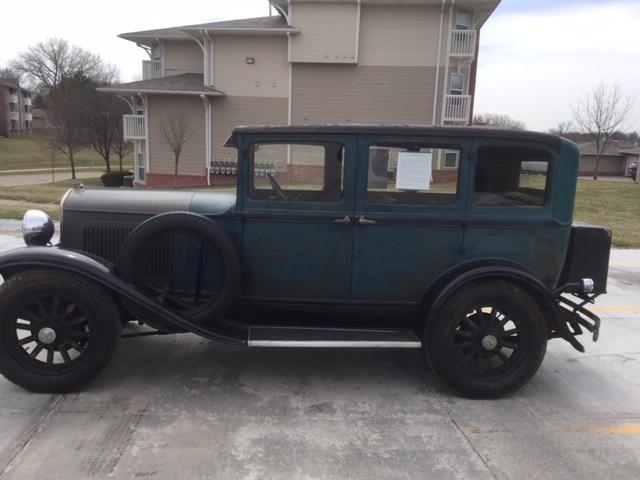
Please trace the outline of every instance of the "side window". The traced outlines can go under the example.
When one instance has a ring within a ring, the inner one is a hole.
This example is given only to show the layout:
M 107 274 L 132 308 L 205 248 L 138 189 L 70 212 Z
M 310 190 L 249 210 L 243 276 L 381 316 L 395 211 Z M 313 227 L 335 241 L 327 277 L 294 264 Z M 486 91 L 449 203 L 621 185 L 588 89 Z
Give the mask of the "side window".
M 436 205 L 451 204 L 455 202 L 457 195 L 457 180 L 453 179 L 449 172 L 443 172 L 439 166 L 447 167 L 447 162 L 451 163 L 451 158 L 455 158 L 456 165 L 460 151 L 442 148 L 423 148 L 415 146 L 370 146 L 367 187 L 367 203 L 427 204 Z
M 343 197 L 343 185 L 345 148 L 342 144 L 332 143 L 299 144 L 277 143 L 255 143 L 250 146 L 251 170 L 250 198 L 264 200 L 330 202 L 340 202 Z
M 482 206 L 522 206 L 541 207 L 545 205 L 548 182 L 548 173 L 551 160 L 551 155 L 546 151 L 523 147 L 512 147 L 488 146 L 479 148 L 478 153 L 474 193 L 474 204 Z

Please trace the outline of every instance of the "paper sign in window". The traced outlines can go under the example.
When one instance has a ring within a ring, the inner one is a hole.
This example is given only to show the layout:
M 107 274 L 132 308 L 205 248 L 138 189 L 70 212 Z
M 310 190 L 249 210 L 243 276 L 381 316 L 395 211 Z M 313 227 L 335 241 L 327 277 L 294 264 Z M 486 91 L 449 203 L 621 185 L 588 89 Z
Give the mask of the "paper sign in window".
M 431 176 L 432 170 L 432 153 L 400 152 L 398 155 L 398 161 L 396 177 L 396 190 L 402 190 L 422 191 L 430 189 Z

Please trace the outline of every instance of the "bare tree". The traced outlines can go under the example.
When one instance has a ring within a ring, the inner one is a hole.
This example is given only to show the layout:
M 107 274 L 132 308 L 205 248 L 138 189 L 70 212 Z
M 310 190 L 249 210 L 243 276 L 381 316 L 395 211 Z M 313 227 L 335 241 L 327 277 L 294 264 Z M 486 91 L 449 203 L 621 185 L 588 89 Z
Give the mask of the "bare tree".
M 93 148 L 104 160 L 107 172 L 111 172 L 111 154 L 117 151 L 116 145 L 122 137 L 122 120 L 123 116 L 126 112 L 126 106 L 116 96 L 111 94 L 98 92 L 94 88 L 91 92 L 91 100 L 88 112 L 87 122 L 88 136 L 89 143 Z M 120 153 L 120 170 L 122 170 L 122 150 L 121 145 L 118 145 Z
M 482 114 L 474 116 L 473 125 L 499 127 L 503 128 L 521 130 L 526 130 L 526 125 L 522 122 L 514 119 L 506 115 L 498 114 Z
M 193 135 L 192 123 L 188 115 L 183 111 L 174 111 L 161 122 L 161 130 L 165 145 L 174 155 L 174 188 L 177 188 L 178 182 L 179 160 L 185 144 L 189 142 Z
M 46 140 L 51 149 L 60 152 L 66 156 L 70 164 L 73 179 L 76 179 L 75 160 L 76 153 L 87 144 L 87 135 L 86 122 L 88 106 L 90 102 L 93 86 L 89 80 L 79 74 L 71 78 L 63 80 L 53 92 L 48 96 L 48 115 L 52 126 Z
M 549 130 L 549 134 L 560 136 L 564 136 L 568 134 L 572 131 L 573 127 L 573 123 L 570 121 L 561 121 L 556 127 Z
M 118 71 L 116 67 L 103 61 L 101 57 L 82 48 L 71 44 L 66 40 L 59 38 L 51 38 L 31 46 L 10 62 L 11 69 L 20 74 L 24 75 L 33 83 L 43 87 L 46 92 L 53 90 L 65 79 L 70 78 L 79 73 L 99 83 L 110 83 L 117 79 Z
M 116 129 L 113 144 L 113 150 L 114 154 L 118 156 L 119 164 L 119 170 L 122 171 L 123 169 L 123 159 L 133 151 L 133 146 L 131 142 L 127 141 L 124 137 L 122 122 L 122 116 L 119 117 L 121 121 L 119 126 L 120 127 Z
M 4 67 L 0 68 L 0 78 L 17 78 L 19 82 L 20 78 L 20 75 L 13 69 L 9 67 Z
M 613 141 L 613 133 L 623 128 L 624 124 L 633 109 L 633 99 L 624 96 L 621 88 L 618 84 L 608 85 L 603 81 L 574 108 L 574 118 L 581 130 L 589 136 L 596 149 L 596 160 L 593 179 L 597 181 L 600 162 L 602 157 Z

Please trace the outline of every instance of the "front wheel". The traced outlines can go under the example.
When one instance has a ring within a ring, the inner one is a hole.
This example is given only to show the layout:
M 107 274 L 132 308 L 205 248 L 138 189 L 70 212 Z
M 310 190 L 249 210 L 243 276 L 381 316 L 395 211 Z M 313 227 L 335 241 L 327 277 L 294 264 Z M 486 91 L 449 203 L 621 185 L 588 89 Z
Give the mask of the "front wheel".
M 547 342 L 547 329 L 544 316 L 535 300 L 525 291 L 513 284 L 503 281 L 486 281 L 468 285 L 454 292 L 437 312 L 433 324 L 428 327 L 424 344 L 433 370 L 446 382 L 463 395 L 474 398 L 497 397 L 513 392 L 528 382 L 538 370 L 545 355 Z
M 120 319 L 118 310 L 112 299 L 104 289 L 79 275 L 53 270 L 32 270 L 19 273 L 8 279 L 0 288 L 0 372 L 10 381 L 28 390 L 46 393 L 61 393 L 75 390 L 89 382 L 99 374 L 111 358 L 120 336 Z

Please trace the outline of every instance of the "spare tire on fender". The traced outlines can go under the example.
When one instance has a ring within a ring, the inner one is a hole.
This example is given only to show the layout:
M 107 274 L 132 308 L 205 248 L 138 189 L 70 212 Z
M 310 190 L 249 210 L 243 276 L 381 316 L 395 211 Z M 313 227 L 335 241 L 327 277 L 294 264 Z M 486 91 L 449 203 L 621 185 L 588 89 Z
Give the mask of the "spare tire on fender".
M 177 314 L 199 322 L 212 322 L 225 315 L 235 300 L 240 287 L 242 267 L 237 249 L 232 239 L 217 222 L 204 216 L 188 212 L 171 212 L 155 216 L 143 222 L 132 231 L 123 243 L 116 265 L 117 271 L 137 289 L 156 300 Z M 144 318 L 145 313 L 136 309 L 135 305 L 127 305 L 130 311 L 145 323 L 161 328 L 154 319 Z

